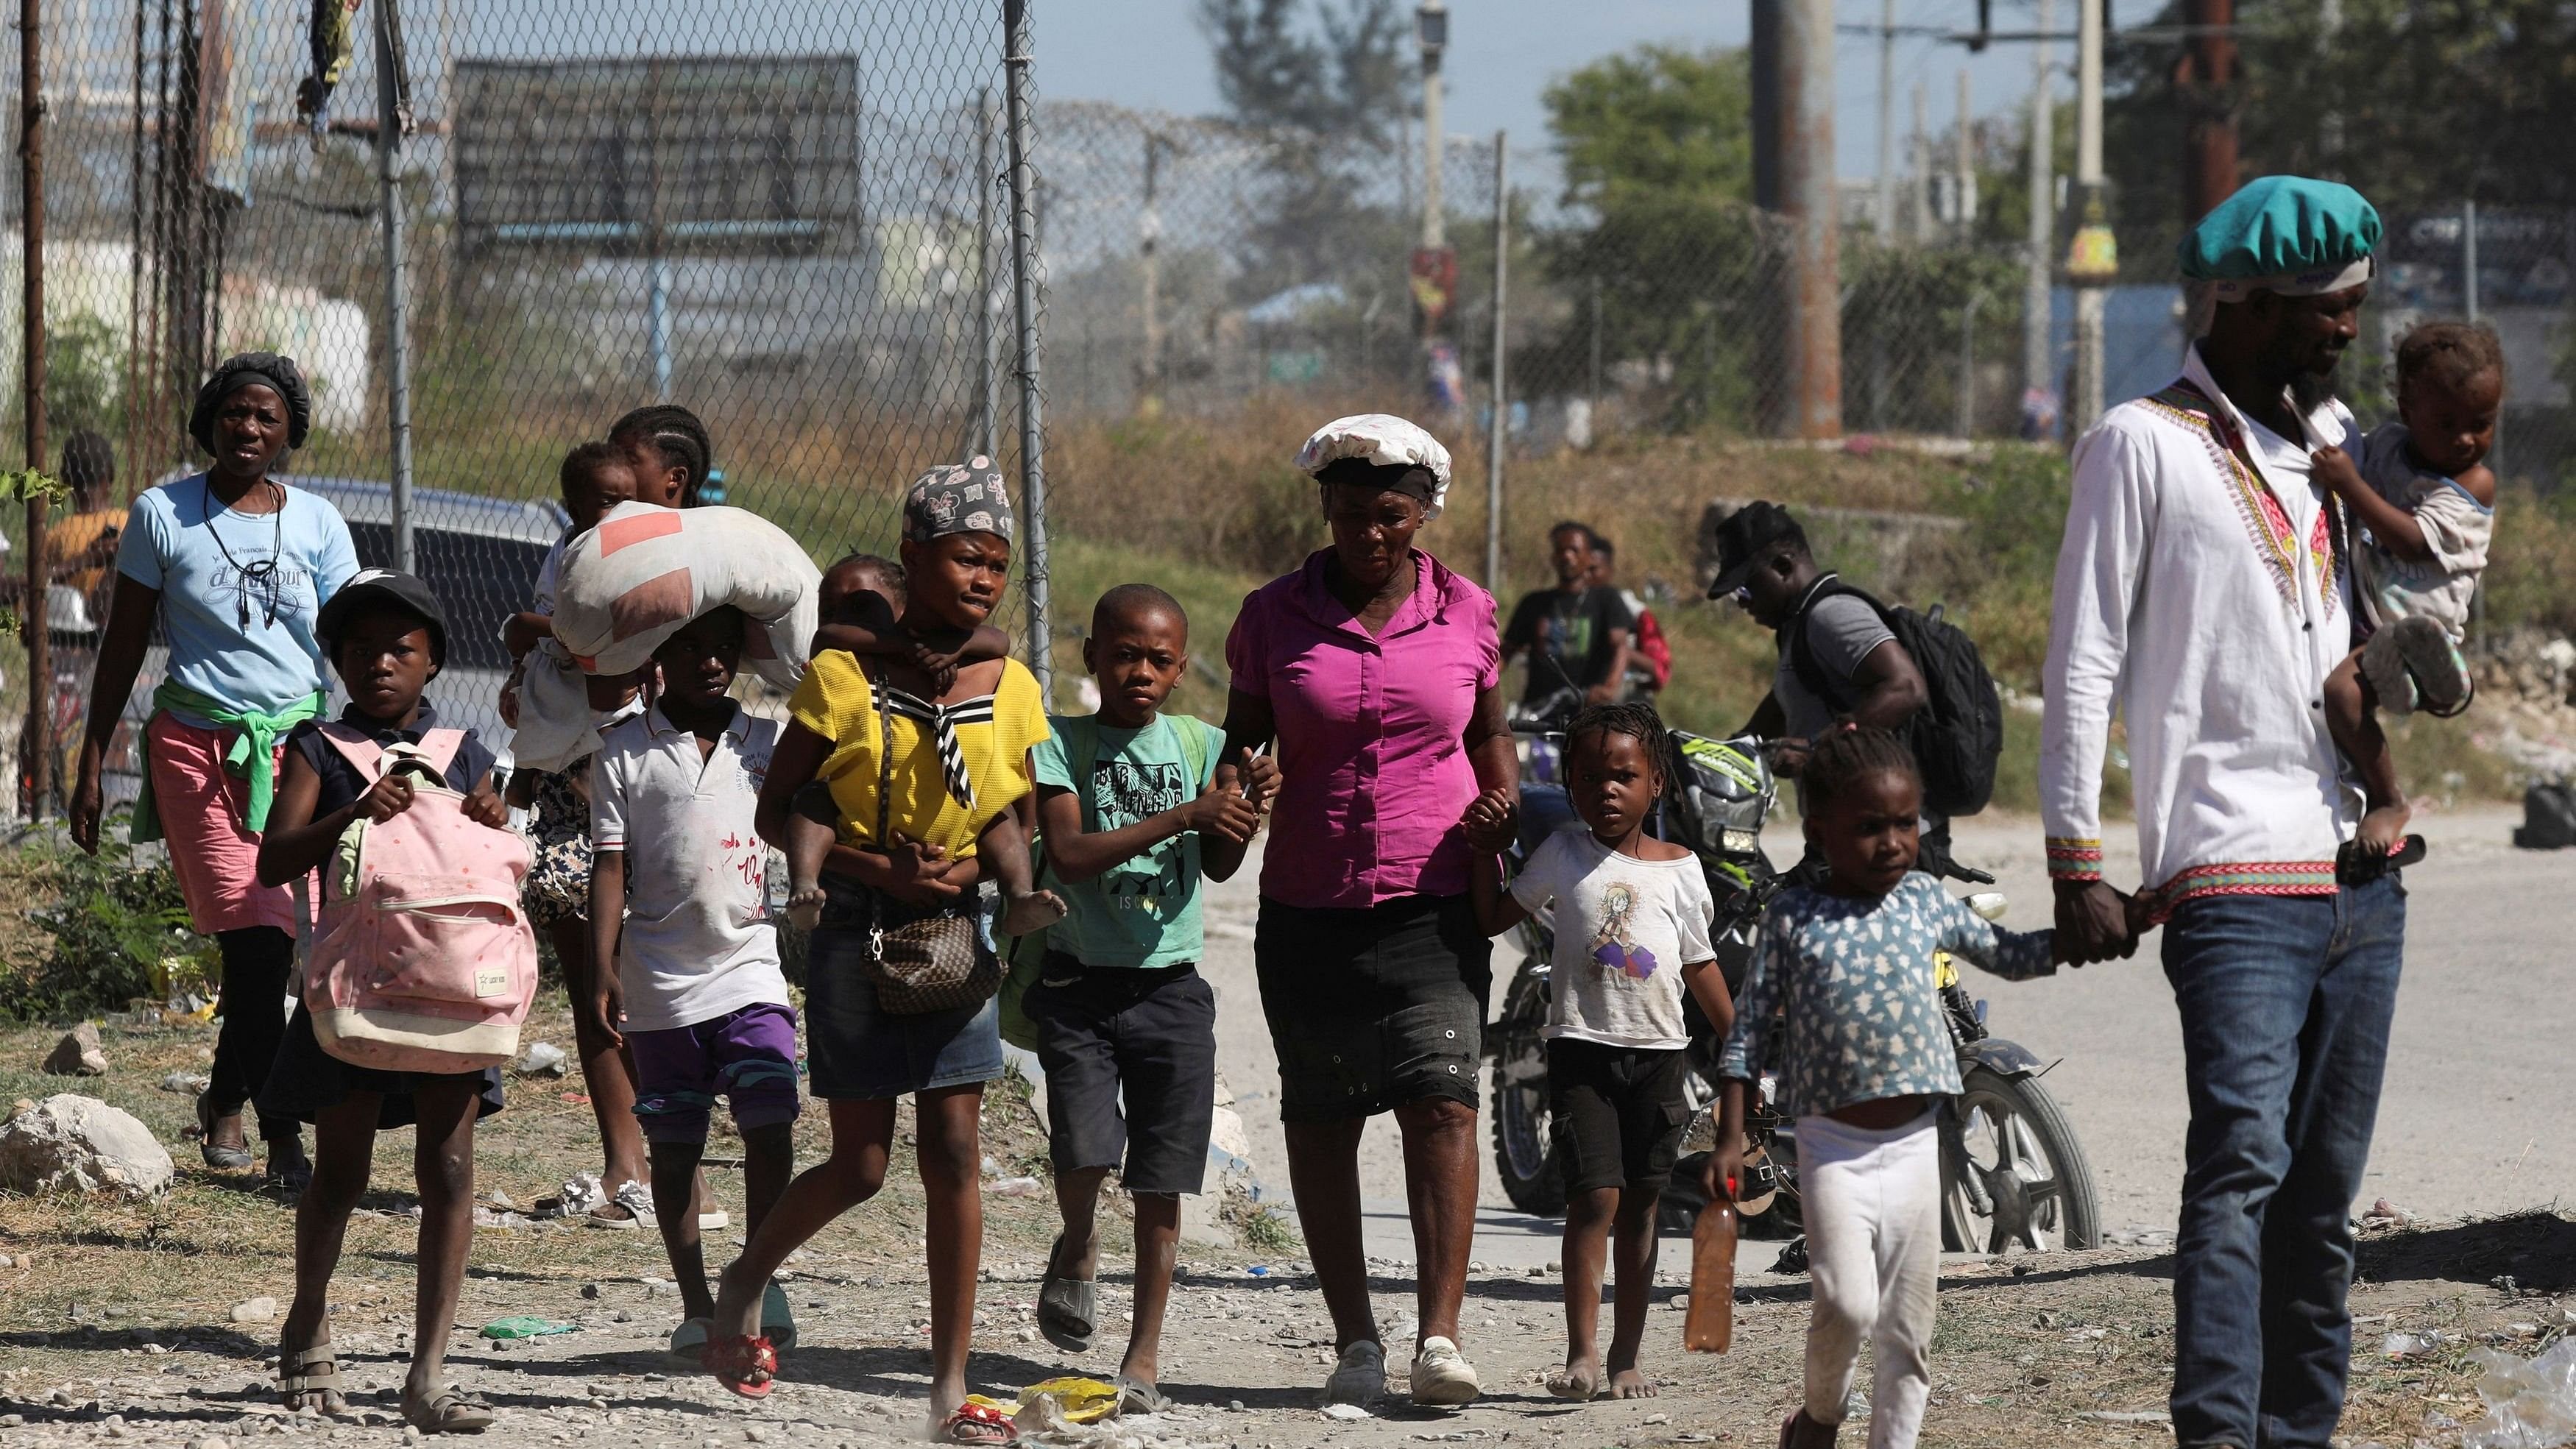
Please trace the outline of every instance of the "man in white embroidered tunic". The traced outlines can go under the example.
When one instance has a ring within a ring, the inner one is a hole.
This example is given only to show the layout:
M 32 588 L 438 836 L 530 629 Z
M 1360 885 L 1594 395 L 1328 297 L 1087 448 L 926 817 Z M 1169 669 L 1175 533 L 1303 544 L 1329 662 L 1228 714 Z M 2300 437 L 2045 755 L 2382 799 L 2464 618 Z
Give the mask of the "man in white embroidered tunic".
M 2326 1449 L 2341 1413 L 2349 1352 L 2350 1210 L 2367 1158 L 2402 956 L 2406 901 L 2394 870 L 2339 887 L 2335 860 L 2360 811 L 2325 723 L 2323 681 L 2351 644 L 2346 519 L 2310 474 L 2313 449 L 2358 443 L 2359 429 L 2328 388 L 2368 290 L 2379 218 L 2350 187 L 2289 176 L 2251 183 L 2200 223 L 2181 246 L 2182 271 L 2207 322 L 2176 381 L 2161 393 L 2113 408 L 2076 447 L 2070 511 L 2055 583 L 2040 786 L 2060 935 L 2082 960 L 2129 954 L 2136 930 L 2100 873 L 2100 777 L 2114 705 L 2125 719 L 2149 918 L 2166 922 L 2161 959 L 2181 1010 L 2191 1111 L 2177 1251 L 2174 1432 L 2185 1449 Z

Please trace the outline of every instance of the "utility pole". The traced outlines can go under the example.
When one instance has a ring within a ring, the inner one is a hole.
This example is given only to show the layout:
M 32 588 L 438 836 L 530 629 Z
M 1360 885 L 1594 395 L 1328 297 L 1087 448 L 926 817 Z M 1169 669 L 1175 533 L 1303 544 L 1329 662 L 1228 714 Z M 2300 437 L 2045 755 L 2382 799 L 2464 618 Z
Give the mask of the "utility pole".
M 391 3 L 379 3 L 376 14 L 375 53 L 379 105 L 377 147 L 386 264 L 390 513 L 396 571 L 415 573 L 411 506 L 413 463 L 408 324 L 408 275 L 404 209 L 398 167 L 399 141 L 410 120 L 403 108 L 402 76 L 404 63 L 398 12 Z
M 2078 0 L 2078 90 L 2075 206 L 2076 229 L 2069 256 L 2068 278 L 2075 287 L 2075 396 L 2068 401 L 2069 436 L 2077 435 L 2103 413 L 2105 397 L 2105 289 L 2117 275 L 2116 240 L 2109 223 L 2103 160 L 2103 49 L 2106 0 Z
M 1894 107 L 1895 78 L 1894 57 L 1896 31 L 1896 0 L 1882 0 L 1882 21 L 1879 28 L 1878 105 L 1878 164 L 1874 229 L 1878 241 L 1884 244 L 1894 239 L 1896 226 L 1895 112 Z
M 1143 353 L 1139 381 L 1143 390 L 1139 410 L 1149 417 L 1159 415 L 1162 405 L 1162 362 L 1163 336 L 1160 312 L 1160 269 L 1159 246 L 1161 226 L 1157 205 L 1158 162 L 1165 144 L 1161 136 L 1148 130 L 1144 138 L 1143 207 L 1139 222 Z
M 2033 84 L 2028 125 L 2028 227 L 2025 254 L 2026 268 L 2023 325 L 2023 364 L 2026 404 L 2053 396 L 2051 357 L 2051 298 L 2053 218 L 2053 108 L 2049 82 L 2051 45 L 2044 38 L 2033 43 Z M 2045 36 L 2053 30 L 2056 21 L 2054 0 L 2037 0 L 2036 34 Z
M 1912 241 L 1919 246 L 1929 242 L 1931 231 L 1930 169 L 1926 90 L 1918 81 L 1912 92 L 1912 132 L 1908 155 L 1910 178 L 1909 188 L 1910 224 L 1908 229 Z
M 40 0 L 20 0 L 21 63 L 22 347 L 25 467 L 32 475 L 45 466 L 45 390 L 47 365 L 44 302 L 44 242 L 45 224 L 43 146 L 46 106 L 42 88 Z M 26 498 L 25 539 L 26 577 L 21 625 L 26 646 L 28 711 L 20 749 L 21 819 L 34 820 L 45 808 L 54 753 L 51 726 L 53 683 L 49 654 L 47 500 L 32 489 Z
M 1424 0 L 1417 13 L 1422 69 L 1422 93 L 1425 152 L 1424 195 L 1420 245 L 1429 250 L 1445 245 L 1443 214 L 1443 165 L 1444 155 L 1441 59 L 1446 40 L 1447 12 L 1443 0 Z
M 1966 240 L 1973 236 L 1978 209 L 1978 197 L 1971 76 L 1967 68 L 1963 67 L 1957 72 L 1957 128 L 1955 136 L 1955 218 L 1959 239 Z
M 1023 533 L 1028 565 L 1023 577 L 1028 619 L 1027 655 L 1043 699 L 1052 700 L 1052 620 L 1044 456 L 1044 417 L 1037 245 L 1036 181 L 1034 169 L 1033 36 L 1028 0 L 1003 0 L 1007 169 L 1010 198 L 1009 219 L 1018 366 Z
M 1781 109 L 1779 174 L 1785 210 L 1792 225 L 1790 357 L 1793 394 L 1792 435 L 1812 439 L 1840 437 L 1842 429 L 1838 204 L 1833 125 L 1835 36 L 1833 0 L 1783 0 L 1781 7 L 1779 92 Z
M 1500 596 L 1501 578 L 1504 467 L 1509 423 L 1506 362 L 1508 349 L 1506 336 L 1507 262 L 1509 247 L 1509 196 L 1507 182 L 1507 136 L 1500 129 L 1494 135 L 1494 254 L 1492 268 L 1491 418 L 1487 432 L 1488 491 L 1485 549 L 1485 583 L 1488 590 Z
M 2236 50 L 2233 34 L 2233 0 L 2183 0 L 2183 17 L 2188 30 L 2176 82 L 2185 124 L 2183 165 L 2185 226 L 2193 225 L 2237 189 L 2239 157 L 2234 95 Z

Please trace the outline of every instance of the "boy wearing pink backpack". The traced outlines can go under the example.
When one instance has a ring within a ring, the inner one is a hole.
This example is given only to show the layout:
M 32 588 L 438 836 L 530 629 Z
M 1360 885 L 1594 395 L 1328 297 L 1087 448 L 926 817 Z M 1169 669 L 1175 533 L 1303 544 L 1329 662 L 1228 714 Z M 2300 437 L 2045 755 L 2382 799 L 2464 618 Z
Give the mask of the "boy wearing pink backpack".
M 442 1367 L 472 1232 L 475 1122 L 503 1106 L 498 1068 L 446 1073 L 377 1070 L 345 1061 L 322 1048 L 310 1009 L 299 1000 L 258 1103 L 263 1113 L 315 1123 L 314 1177 L 297 1203 L 295 1296 L 280 1337 L 279 1388 L 287 1408 L 338 1412 L 344 1394 L 326 1319 L 327 1295 L 349 1217 L 368 1183 L 377 1132 L 415 1126 L 414 1161 L 420 1200 L 417 1309 L 411 1367 L 402 1392 L 402 1416 L 424 1432 L 474 1432 L 491 1425 L 490 1407 L 445 1383 Z M 361 768 L 352 754 L 378 760 L 415 749 L 430 759 L 446 788 L 462 795 L 464 817 L 505 836 L 506 810 L 490 779 L 495 757 L 471 732 L 445 729 L 421 694 L 444 660 L 447 630 L 442 606 L 425 584 L 410 575 L 372 569 L 356 575 L 319 611 L 316 630 L 351 700 L 335 722 L 306 721 L 288 735 L 284 767 L 258 857 L 261 884 L 285 885 L 317 870 L 337 877 L 333 856 L 352 823 L 380 826 L 431 798 L 407 771 Z

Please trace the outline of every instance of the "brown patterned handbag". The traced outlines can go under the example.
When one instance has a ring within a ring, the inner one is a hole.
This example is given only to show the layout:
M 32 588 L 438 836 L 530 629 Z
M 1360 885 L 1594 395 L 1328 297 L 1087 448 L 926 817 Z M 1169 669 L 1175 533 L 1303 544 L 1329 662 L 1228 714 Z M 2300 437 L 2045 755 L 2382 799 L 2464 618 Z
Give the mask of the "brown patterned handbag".
M 977 920 L 982 908 L 979 892 L 933 907 L 911 906 L 872 890 L 866 968 L 883 1011 L 895 1016 L 973 1009 L 996 995 L 1005 976 L 998 955 L 984 948 Z M 876 668 L 866 669 L 880 732 L 881 756 L 876 844 L 888 849 L 894 744 L 890 709 Z

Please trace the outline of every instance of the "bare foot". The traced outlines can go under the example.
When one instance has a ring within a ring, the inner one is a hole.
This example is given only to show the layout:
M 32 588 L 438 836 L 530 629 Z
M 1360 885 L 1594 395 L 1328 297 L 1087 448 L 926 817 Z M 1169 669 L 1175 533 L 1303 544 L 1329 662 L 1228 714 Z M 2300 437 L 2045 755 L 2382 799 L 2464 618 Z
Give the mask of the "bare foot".
M 1609 1396 L 1616 1399 L 1630 1399 L 1659 1396 L 1659 1388 L 1635 1366 L 1631 1365 L 1614 1371 L 1609 1384 Z
M 2411 808 L 2403 802 L 2370 809 L 2360 821 L 2357 837 L 2362 850 L 2370 855 L 2384 856 L 2394 851 L 2403 839 L 2405 828 L 2411 818 Z
M 1590 1354 L 1570 1355 L 1564 1367 L 1548 1374 L 1545 1385 L 1552 1397 L 1573 1402 L 1588 1402 L 1597 1394 L 1599 1382 L 1599 1367 L 1596 1359 Z
M 818 928 L 821 910 L 825 897 L 818 881 L 792 882 L 786 906 L 787 919 L 799 930 L 810 932 Z
M 1052 892 L 1040 890 L 1006 902 L 998 929 L 1000 934 L 1011 936 L 1025 935 L 1050 927 L 1066 915 L 1067 909 L 1062 900 Z

